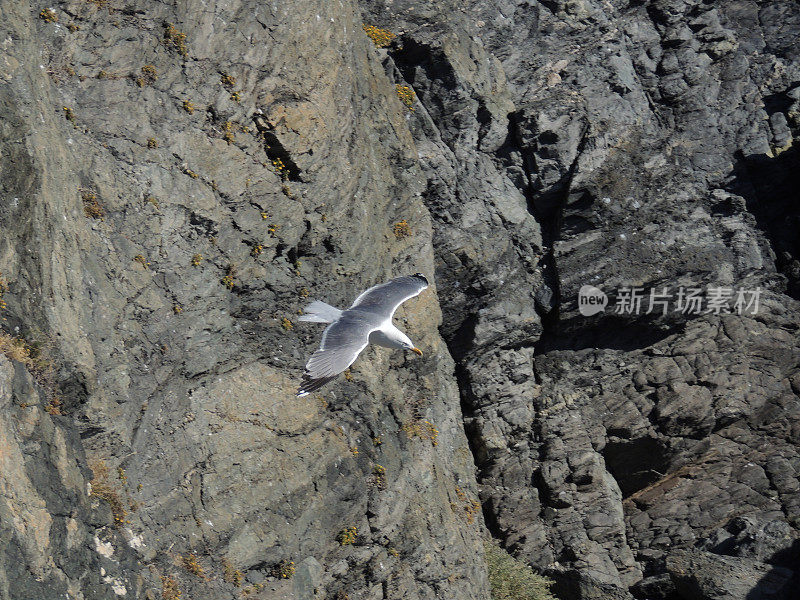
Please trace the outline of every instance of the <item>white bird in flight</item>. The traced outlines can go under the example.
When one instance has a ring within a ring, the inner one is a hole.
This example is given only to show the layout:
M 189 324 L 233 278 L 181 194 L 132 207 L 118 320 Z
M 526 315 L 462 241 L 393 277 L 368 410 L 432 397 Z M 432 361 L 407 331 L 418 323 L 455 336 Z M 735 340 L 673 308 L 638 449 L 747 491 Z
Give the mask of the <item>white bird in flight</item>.
M 330 323 L 323 333 L 320 347 L 307 362 L 301 384 L 296 395 L 304 396 L 328 383 L 352 364 L 363 349 L 370 343 L 391 348 L 409 350 L 422 356 L 422 353 L 405 334 L 392 324 L 392 318 L 397 308 L 405 301 L 420 294 L 430 283 L 423 274 L 417 273 L 410 276 L 402 276 L 372 287 L 361 293 L 349 308 L 343 311 L 320 301 L 314 301 L 305 308 L 306 313 L 297 319 L 302 321 Z

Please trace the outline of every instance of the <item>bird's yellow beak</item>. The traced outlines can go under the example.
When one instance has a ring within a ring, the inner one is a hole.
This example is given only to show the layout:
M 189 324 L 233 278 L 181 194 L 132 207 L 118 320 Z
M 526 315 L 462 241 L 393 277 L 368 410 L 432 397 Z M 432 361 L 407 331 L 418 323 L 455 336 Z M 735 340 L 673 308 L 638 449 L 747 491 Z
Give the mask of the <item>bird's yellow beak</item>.
M 423 352 L 419 349 L 415 347 L 410 350 L 420 356 L 424 355 L 423 354 Z

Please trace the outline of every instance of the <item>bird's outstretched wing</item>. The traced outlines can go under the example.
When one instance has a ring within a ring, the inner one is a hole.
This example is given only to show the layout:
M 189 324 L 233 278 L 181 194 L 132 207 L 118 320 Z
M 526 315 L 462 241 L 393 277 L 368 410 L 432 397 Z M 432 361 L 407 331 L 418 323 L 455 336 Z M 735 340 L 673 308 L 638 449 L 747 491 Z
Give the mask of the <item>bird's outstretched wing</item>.
M 353 363 L 359 354 L 369 344 L 369 334 L 380 326 L 380 321 L 371 314 L 358 311 L 347 310 L 342 312 L 338 320 L 329 325 L 324 331 L 320 348 L 313 354 L 306 365 L 301 384 L 297 392 L 297 396 L 304 396 L 329 382 Z
M 390 319 L 398 307 L 407 300 L 418 295 L 428 287 L 429 282 L 422 274 L 418 273 L 413 275 L 397 277 L 385 283 L 371 287 L 358 296 L 350 308 L 373 313 L 382 316 L 383 320 Z

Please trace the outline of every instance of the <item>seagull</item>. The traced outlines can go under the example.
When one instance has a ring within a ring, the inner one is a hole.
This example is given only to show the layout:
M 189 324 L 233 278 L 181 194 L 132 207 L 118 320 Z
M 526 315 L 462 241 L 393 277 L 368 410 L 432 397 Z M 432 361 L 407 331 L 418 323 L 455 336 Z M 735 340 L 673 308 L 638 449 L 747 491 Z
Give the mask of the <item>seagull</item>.
M 297 320 L 330 324 L 323 333 L 320 347 L 307 362 L 301 384 L 296 395 L 302 397 L 326 384 L 350 366 L 369 343 L 396 349 L 409 350 L 421 356 L 422 353 L 406 335 L 392 324 L 392 318 L 397 308 L 405 301 L 418 295 L 429 286 L 429 282 L 423 274 L 417 273 L 410 276 L 402 276 L 372 287 L 361 293 L 347 310 L 341 310 L 320 301 L 314 301 L 305 308 L 306 314 L 300 316 Z

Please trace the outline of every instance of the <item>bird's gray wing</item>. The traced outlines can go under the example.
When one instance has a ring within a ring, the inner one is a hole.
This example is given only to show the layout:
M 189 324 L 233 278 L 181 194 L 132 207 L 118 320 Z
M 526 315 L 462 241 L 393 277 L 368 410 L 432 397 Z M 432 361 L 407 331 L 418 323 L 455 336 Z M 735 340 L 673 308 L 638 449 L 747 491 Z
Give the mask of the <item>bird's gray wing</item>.
M 352 364 L 360 353 L 369 344 L 369 334 L 380 327 L 382 321 L 373 314 L 357 311 L 344 310 L 338 320 L 326 328 L 323 334 L 320 348 L 313 354 L 306 365 L 302 381 L 297 393 L 298 396 L 303 396 L 321 387 Z
M 380 315 L 389 320 L 400 305 L 407 300 L 416 296 L 428 287 L 428 281 L 422 274 L 418 273 L 414 275 L 398 277 L 387 282 L 370 288 L 358 296 L 350 308 L 374 313 Z

